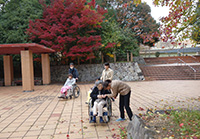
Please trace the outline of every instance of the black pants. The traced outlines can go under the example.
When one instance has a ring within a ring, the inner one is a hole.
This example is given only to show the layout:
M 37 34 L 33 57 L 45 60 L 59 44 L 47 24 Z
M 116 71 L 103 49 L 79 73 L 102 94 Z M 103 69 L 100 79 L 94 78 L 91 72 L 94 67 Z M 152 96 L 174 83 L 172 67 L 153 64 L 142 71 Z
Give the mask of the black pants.
M 129 105 L 130 103 L 130 97 L 131 91 L 126 95 L 120 95 L 119 106 L 120 114 L 121 118 L 125 119 L 123 118 L 125 118 L 124 113 L 124 106 L 125 108 L 127 113 L 130 120 L 132 119 L 133 114 L 131 109 Z

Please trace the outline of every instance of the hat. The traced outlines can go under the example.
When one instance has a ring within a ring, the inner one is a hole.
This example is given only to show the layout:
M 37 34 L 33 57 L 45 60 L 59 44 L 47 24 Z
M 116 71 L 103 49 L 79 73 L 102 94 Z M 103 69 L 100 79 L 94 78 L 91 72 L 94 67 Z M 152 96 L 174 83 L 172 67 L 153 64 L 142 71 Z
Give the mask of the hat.
M 99 84 L 103 84 L 103 81 L 101 80 L 97 81 L 96 80 L 95 85 L 98 86 Z
M 74 63 L 70 63 L 70 65 L 74 65 Z

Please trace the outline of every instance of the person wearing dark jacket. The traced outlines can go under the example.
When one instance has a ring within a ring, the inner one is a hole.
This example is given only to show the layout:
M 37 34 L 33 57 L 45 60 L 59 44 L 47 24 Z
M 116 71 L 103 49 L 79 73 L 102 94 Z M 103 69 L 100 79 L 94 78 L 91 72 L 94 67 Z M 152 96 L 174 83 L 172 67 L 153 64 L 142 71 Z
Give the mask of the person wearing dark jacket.
M 106 94 L 110 94 L 109 93 L 108 91 L 103 89 L 103 83 L 104 82 L 100 81 L 97 83 L 97 87 L 96 87 L 92 90 L 92 94 L 91 92 L 90 96 L 92 99 L 92 104 L 94 104 L 93 107 L 93 119 L 89 122 L 94 123 L 96 123 L 97 109 L 98 111 L 98 115 L 100 118 L 100 123 L 101 123 L 105 122 L 103 120 L 103 107 L 106 103 Z
M 78 72 L 76 68 L 74 68 L 74 64 L 72 63 L 70 63 L 69 73 L 70 73 L 74 76 L 72 77 L 76 79 L 77 82 L 78 78 Z

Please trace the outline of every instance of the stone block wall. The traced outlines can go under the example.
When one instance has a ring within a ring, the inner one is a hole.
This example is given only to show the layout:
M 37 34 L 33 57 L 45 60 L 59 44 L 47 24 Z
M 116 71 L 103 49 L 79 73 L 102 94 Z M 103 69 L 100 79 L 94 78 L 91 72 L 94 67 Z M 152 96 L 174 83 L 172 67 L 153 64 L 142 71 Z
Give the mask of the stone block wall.
M 110 67 L 114 70 L 114 75 L 113 79 L 115 79 L 125 81 L 133 81 L 144 80 L 144 77 L 140 68 L 139 67 L 137 61 L 136 63 L 132 62 L 126 62 L 122 63 L 110 63 Z M 75 65 L 75 68 L 78 70 L 79 74 L 79 81 L 82 82 L 94 82 L 94 80 L 98 77 L 100 77 L 104 68 L 104 65 L 102 64 L 86 64 L 82 65 Z M 69 66 L 51 66 L 51 81 L 54 82 L 60 82 L 64 83 L 67 78 Z

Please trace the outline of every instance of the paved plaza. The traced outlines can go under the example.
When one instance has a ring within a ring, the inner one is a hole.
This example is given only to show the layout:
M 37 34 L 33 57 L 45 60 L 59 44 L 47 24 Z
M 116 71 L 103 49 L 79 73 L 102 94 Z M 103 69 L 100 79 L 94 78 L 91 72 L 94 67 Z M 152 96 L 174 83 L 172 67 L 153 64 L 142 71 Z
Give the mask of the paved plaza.
M 81 90 L 81 94 L 77 99 L 60 100 L 56 97 L 60 96 L 59 91 L 63 84 L 50 84 L 52 85 L 35 86 L 35 92 L 22 92 L 22 86 L 0 87 L 0 139 L 54 139 L 63 139 L 67 138 L 74 139 L 104 139 L 120 138 L 119 126 L 124 127 L 128 125 L 129 120 L 118 122 L 114 121 L 119 117 L 118 102 L 118 98 L 112 103 L 113 111 L 113 115 L 110 122 L 101 124 L 99 123 L 89 123 L 88 107 L 85 103 L 87 96 L 87 92 L 94 84 L 78 84 Z M 181 80 L 177 81 L 153 81 L 131 82 L 126 82 L 132 87 L 131 102 L 131 107 L 134 114 L 144 113 L 148 108 L 162 109 L 161 108 L 167 109 L 173 106 L 176 108 L 181 107 L 186 108 L 190 107 L 195 108 L 199 108 L 200 104 L 200 81 L 186 80 L 184 81 Z

